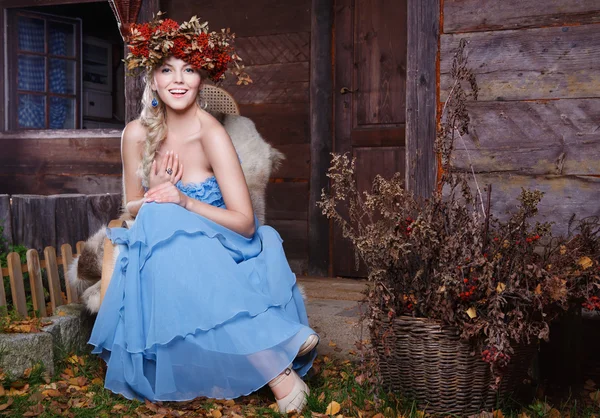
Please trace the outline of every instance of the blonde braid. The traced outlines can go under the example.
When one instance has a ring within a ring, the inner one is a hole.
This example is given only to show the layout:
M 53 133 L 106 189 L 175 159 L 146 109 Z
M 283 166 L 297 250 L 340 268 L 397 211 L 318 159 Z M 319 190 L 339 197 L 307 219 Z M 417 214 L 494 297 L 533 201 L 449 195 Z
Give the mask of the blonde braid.
M 154 94 L 151 85 L 153 71 L 149 71 L 145 81 L 145 88 L 141 99 L 142 107 L 139 120 L 146 129 L 147 133 L 142 159 L 138 173 L 142 180 L 142 184 L 145 188 L 149 187 L 149 179 L 152 163 L 155 159 L 156 153 L 162 143 L 166 138 L 167 132 L 167 128 L 165 110 L 165 106 L 158 96 Z M 153 107 L 151 103 L 155 96 L 158 101 L 158 106 Z

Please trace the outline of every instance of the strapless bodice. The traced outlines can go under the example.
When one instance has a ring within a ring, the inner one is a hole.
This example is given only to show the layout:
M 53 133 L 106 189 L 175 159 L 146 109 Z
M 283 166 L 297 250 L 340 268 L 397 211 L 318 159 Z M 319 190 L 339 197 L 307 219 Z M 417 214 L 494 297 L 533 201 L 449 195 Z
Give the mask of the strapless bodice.
M 217 207 L 225 207 L 222 194 L 215 176 L 211 176 L 201 182 L 197 182 L 183 183 L 180 181 L 176 183 L 176 187 L 183 193 L 190 197 Z

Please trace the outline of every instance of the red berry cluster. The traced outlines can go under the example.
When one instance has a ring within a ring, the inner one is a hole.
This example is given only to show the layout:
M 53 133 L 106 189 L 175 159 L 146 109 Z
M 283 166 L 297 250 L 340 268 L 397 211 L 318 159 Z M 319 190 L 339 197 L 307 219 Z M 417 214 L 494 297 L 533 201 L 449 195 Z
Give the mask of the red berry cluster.
M 466 301 L 468 300 L 472 297 L 474 293 L 477 288 L 476 284 L 477 280 L 477 278 L 473 278 L 472 280 L 467 279 L 469 278 L 464 278 L 463 281 L 465 285 L 466 290 L 460 293 L 459 296 L 461 300 Z M 470 286 L 469 283 L 473 283 Z
M 536 235 L 529 237 L 526 238 L 526 242 L 529 243 L 531 243 L 540 239 L 540 235 L 536 234 Z
M 600 298 L 596 296 L 592 296 L 585 302 L 581 305 L 586 309 L 592 311 L 596 310 L 600 311 Z
M 414 221 L 411 217 L 407 217 L 407 218 L 398 222 L 397 227 L 398 229 L 403 230 L 403 233 L 407 236 L 411 234 L 412 230 L 412 225 Z
M 510 356 L 502 352 L 500 352 L 494 347 L 490 347 L 483 350 L 481 354 L 482 360 L 488 363 L 494 363 L 497 367 L 502 368 L 506 367 L 510 360 Z

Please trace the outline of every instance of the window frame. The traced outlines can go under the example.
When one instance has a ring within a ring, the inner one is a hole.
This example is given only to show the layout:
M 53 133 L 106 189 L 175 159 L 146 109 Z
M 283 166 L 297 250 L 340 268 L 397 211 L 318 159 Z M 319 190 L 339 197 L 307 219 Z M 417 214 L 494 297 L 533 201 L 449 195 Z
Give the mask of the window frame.
M 50 104 L 50 97 L 64 97 L 76 100 L 74 111 L 75 117 L 74 130 L 81 129 L 82 121 L 82 82 L 81 78 L 82 64 L 81 60 L 82 54 L 82 23 L 80 19 L 29 11 L 21 8 L 6 9 L 5 15 L 7 40 L 5 44 L 7 48 L 6 59 L 6 69 L 5 78 L 7 87 L 6 96 L 7 101 L 5 109 L 7 113 L 5 118 L 7 130 L 12 131 L 53 131 L 49 128 L 50 116 L 49 108 Z M 18 91 L 18 82 L 18 56 L 22 53 L 32 56 L 42 56 L 46 59 L 45 72 L 45 92 Z M 44 53 L 37 53 L 29 51 L 20 51 L 18 47 L 18 19 L 21 16 L 44 20 L 45 32 Z M 23 128 L 18 126 L 18 94 L 27 94 L 45 97 L 45 128 Z M 75 94 L 67 94 L 53 93 L 49 91 L 49 77 L 50 67 L 49 60 L 53 58 L 62 59 L 75 62 Z M 75 48 L 73 57 L 56 56 L 49 54 L 49 27 L 48 22 L 53 22 L 73 24 L 75 29 L 74 34 Z

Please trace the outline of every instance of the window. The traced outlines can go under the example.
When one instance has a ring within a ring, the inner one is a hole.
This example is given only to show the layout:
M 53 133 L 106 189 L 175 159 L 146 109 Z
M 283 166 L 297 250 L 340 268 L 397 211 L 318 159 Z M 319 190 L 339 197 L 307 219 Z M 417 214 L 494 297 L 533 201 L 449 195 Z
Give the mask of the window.
M 81 77 L 81 20 L 28 11 L 21 9 L 10 9 L 7 16 L 8 22 L 7 62 L 8 66 L 8 128 L 13 130 L 30 129 L 75 129 L 80 127 Z

